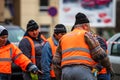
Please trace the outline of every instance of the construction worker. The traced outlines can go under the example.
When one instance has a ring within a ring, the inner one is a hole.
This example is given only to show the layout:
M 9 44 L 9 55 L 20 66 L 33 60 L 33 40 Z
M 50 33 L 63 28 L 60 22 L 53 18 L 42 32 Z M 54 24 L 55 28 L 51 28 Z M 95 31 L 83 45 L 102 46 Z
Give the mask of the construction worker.
M 24 55 L 18 47 L 11 43 L 10 42 L 8 39 L 8 35 L 9 35 L 7 30 L 2 26 L 0 24 L 0 80 L 10 80 L 12 71 L 11 70 L 12 62 L 13 62 L 17 65 L 22 68 L 22 70 L 34 73 L 38 73 L 38 72 L 42 73 L 41 72 L 37 67 L 37 66 L 32 63 L 31 60 Z
M 96 62 L 95 67 L 96 68 L 93 68 L 92 72 L 93 70 L 93 74 L 96 74 L 97 78 L 97 80 L 110 80 L 110 73 L 109 73 L 105 70 L 107 69 L 102 66 L 100 65 L 102 64 L 97 64 Z M 106 42 L 102 37 L 98 35 L 93 33 L 95 37 L 96 37 L 99 42 L 102 49 L 106 51 L 107 54 L 107 46 Z M 71 30 L 72 32 L 74 28 L 74 25 Z
M 42 48 L 46 41 L 46 39 L 45 41 L 42 35 L 41 37 L 41 35 L 38 24 L 33 20 L 29 20 L 27 25 L 27 29 L 23 38 L 20 42 L 19 45 L 19 47 L 24 54 L 30 59 L 31 59 L 32 62 L 37 65 L 38 68 L 41 69 L 41 65 L 40 62 L 41 58 L 41 54 Z M 29 72 L 25 72 L 24 74 L 23 72 L 23 76 L 24 80 L 31 80 L 32 78 L 30 73 Z M 40 80 L 41 76 L 41 75 L 38 74 L 37 77 L 38 75 L 38 80 Z
M 47 43 L 43 46 L 41 60 L 41 64 L 42 70 L 44 74 L 42 76 L 42 80 L 57 80 L 55 78 L 55 74 L 52 67 L 52 59 L 56 51 L 56 47 L 57 49 L 59 39 L 64 35 L 67 31 L 64 25 L 62 24 L 57 24 L 54 29 L 54 31 L 53 36 L 48 38 L 47 41 L 49 42 L 45 42 Z
M 98 41 L 90 32 L 90 26 L 89 21 L 86 15 L 80 12 L 76 14 L 75 19 L 76 19 L 75 23 L 74 30 L 64 35 L 63 36 L 60 40 L 59 43 L 59 47 L 58 45 L 57 51 L 53 58 L 53 62 L 54 70 L 56 75 L 56 79 L 59 80 L 96 80 L 97 78 L 93 76 L 92 71 L 92 69 L 95 63 L 97 62 L 99 63 L 106 68 L 107 68 L 108 71 L 112 71 L 111 65 L 108 57 L 105 52 L 100 46 Z

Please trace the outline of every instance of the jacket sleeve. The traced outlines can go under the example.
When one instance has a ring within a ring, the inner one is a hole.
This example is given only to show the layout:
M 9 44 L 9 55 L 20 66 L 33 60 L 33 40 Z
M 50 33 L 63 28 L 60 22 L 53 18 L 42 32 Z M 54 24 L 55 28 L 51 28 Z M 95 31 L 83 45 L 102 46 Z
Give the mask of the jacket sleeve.
M 96 37 L 102 49 L 107 52 L 107 46 L 106 42 L 101 36 L 97 35 Z M 95 67 L 98 71 L 101 71 L 104 67 L 100 64 L 96 64 Z
M 52 52 L 50 46 L 48 42 L 45 42 L 47 43 L 43 46 L 41 58 L 41 68 L 43 73 L 42 78 L 42 80 L 51 80 L 50 74 L 51 66 L 50 68 L 52 61 Z
M 12 50 L 13 54 L 12 55 L 12 59 L 14 63 L 22 68 L 22 70 L 26 71 L 27 64 L 28 65 L 31 61 L 31 60 L 25 56 L 17 46 L 13 45 Z
M 108 55 L 106 53 L 101 47 L 98 41 L 94 35 L 89 32 L 86 32 L 85 35 L 85 40 L 89 47 L 91 52 L 91 56 L 95 61 L 99 63 L 107 69 L 107 71 L 111 70 L 112 68 Z
M 55 74 L 57 80 L 61 80 L 61 71 L 62 73 L 61 66 L 62 55 L 61 52 L 62 54 L 61 46 L 59 44 L 56 51 L 56 54 L 54 56 L 52 61 Z

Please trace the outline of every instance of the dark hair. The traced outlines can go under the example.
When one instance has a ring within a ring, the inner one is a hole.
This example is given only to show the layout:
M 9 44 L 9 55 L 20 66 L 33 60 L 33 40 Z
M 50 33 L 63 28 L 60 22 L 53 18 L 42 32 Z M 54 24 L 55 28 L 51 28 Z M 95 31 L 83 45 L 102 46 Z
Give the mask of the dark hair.
M 76 25 L 73 25 L 71 29 L 72 32 L 74 30 L 74 26 Z
M 54 29 L 54 33 L 57 34 L 62 33 L 66 33 L 67 31 L 64 25 L 62 24 L 57 24 Z
M 7 30 L 4 26 L 0 25 L 0 36 L 7 35 L 8 35 L 8 31 Z
M 7 35 L 8 35 L 8 32 L 5 28 L 0 34 L 0 36 Z

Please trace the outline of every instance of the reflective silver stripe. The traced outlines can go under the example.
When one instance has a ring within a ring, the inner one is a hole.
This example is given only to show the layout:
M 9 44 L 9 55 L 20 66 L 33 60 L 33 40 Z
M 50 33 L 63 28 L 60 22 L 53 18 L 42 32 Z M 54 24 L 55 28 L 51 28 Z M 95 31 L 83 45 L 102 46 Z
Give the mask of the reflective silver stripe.
M 89 53 L 91 52 L 87 49 L 85 48 L 70 48 L 65 50 L 64 51 L 63 49 L 62 54 L 67 52 L 76 51 L 83 51 Z
M 10 57 L 12 61 L 12 48 L 10 48 Z
M 17 59 L 22 53 L 18 53 L 18 55 L 16 55 L 13 59 L 13 61 Z
M 12 48 L 10 48 L 10 58 L 0 58 L 0 61 L 7 61 L 12 62 Z
M 96 52 L 100 47 L 101 46 L 97 46 L 97 47 L 90 51 L 92 52 Z
M 10 56 L 11 62 L 13 62 L 12 57 L 12 48 L 10 48 Z
M 0 61 L 10 61 L 11 63 L 11 59 L 9 58 L 0 58 Z
M 89 58 L 82 56 L 73 56 L 71 57 L 63 58 L 62 61 L 71 60 L 86 60 L 90 62 L 93 62 L 93 60 Z

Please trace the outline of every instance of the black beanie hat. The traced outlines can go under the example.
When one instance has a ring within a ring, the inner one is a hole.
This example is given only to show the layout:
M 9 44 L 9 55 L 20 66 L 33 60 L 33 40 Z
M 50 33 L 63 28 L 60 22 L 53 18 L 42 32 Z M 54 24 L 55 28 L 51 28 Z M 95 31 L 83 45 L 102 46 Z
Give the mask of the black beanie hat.
M 74 30 L 74 26 L 76 25 L 73 25 L 71 29 L 72 32 Z
M 8 31 L 2 26 L 0 24 L 0 36 L 8 35 Z
M 27 31 L 34 30 L 38 29 L 39 27 L 38 25 L 34 20 L 30 20 L 27 25 Z
M 86 15 L 82 13 L 81 14 L 80 12 L 76 14 L 75 19 L 76 19 L 75 24 L 76 26 L 78 24 L 89 23 L 89 21 Z
M 66 33 L 67 31 L 64 25 L 62 24 L 57 24 L 54 29 L 54 33 L 58 34 L 59 33 Z

